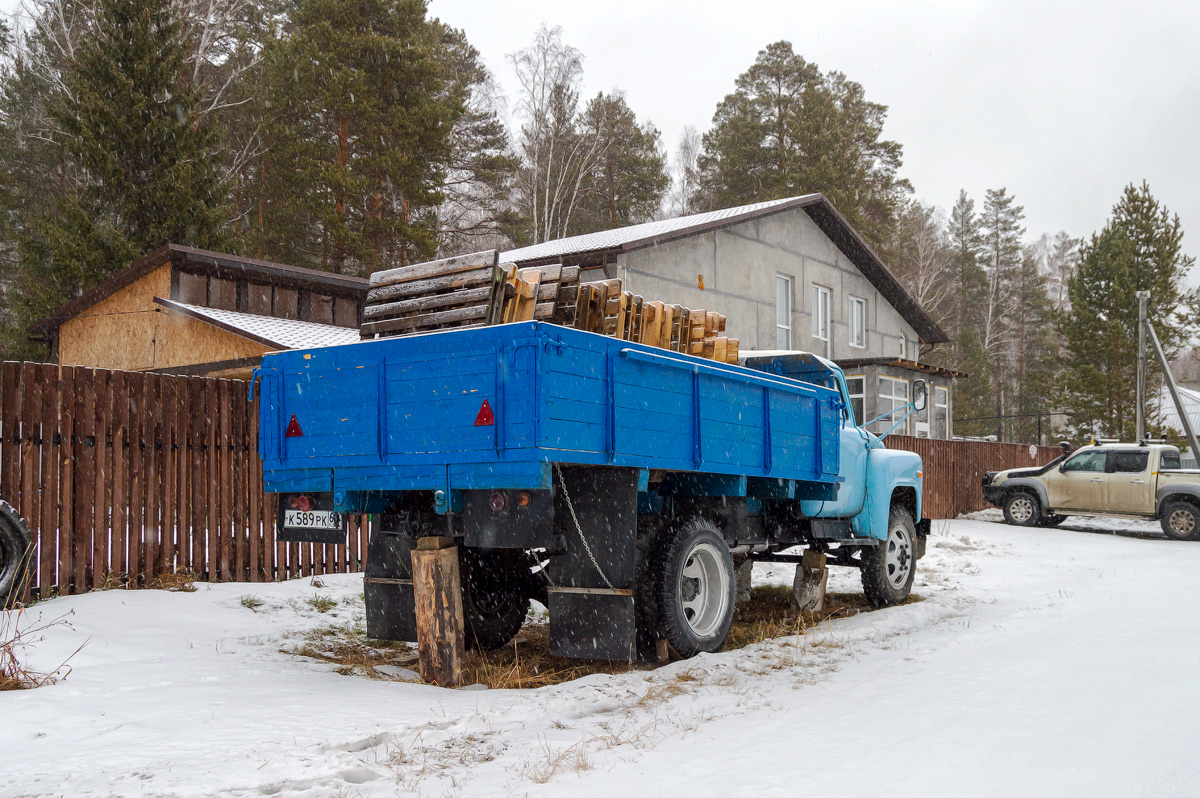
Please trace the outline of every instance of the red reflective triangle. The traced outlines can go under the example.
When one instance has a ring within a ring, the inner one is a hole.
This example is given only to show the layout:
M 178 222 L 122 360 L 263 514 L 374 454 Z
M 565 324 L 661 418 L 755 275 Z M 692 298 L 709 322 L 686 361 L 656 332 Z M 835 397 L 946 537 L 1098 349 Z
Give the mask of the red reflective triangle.
M 293 414 L 285 432 L 285 437 L 302 437 L 304 434 L 298 422 L 296 415 Z
M 474 426 L 490 426 L 494 424 L 494 414 L 486 398 L 482 404 L 480 409 L 474 422 Z

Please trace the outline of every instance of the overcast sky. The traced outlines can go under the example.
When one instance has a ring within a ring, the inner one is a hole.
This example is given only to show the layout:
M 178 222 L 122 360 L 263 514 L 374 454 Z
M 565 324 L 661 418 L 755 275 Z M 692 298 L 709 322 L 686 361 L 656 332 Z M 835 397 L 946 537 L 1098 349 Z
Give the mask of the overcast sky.
M 824 70 L 837 69 L 864 85 L 869 99 L 889 106 L 885 135 L 904 146 L 903 172 L 922 200 L 948 209 L 962 187 L 979 203 L 987 188 L 1007 187 L 1025 208 L 1029 237 L 1062 229 L 1077 237 L 1099 230 L 1125 184 L 1147 180 L 1155 196 L 1183 219 L 1186 251 L 1200 254 L 1200 50 L 1200 7 L 1193 3 L 1131 2 L 913 2 L 725 0 L 606 2 L 431 0 L 431 13 L 464 30 L 511 97 L 516 91 L 505 55 L 530 44 L 538 24 L 561 25 L 565 41 L 584 52 L 587 93 L 620 88 L 639 117 L 655 122 L 672 151 L 685 125 L 707 129 L 717 104 L 765 45 L 782 38 Z
M 655 122 L 671 150 L 688 123 L 706 130 L 717 104 L 765 45 L 783 38 L 824 70 L 837 69 L 864 85 L 869 99 L 890 106 L 885 135 L 904 146 L 903 172 L 923 201 L 948 208 L 962 187 L 979 203 L 986 188 L 1007 187 L 1025 209 L 1029 238 L 1061 230 L 1083 237 L 1100 228 L 1124 185 L 1148 179 L 1153 193 L 1183 220 L 1187 252 L 1200 255 L 1200 53 L 1200 4 L 1178 2 L 897 2 L 777 0 L 654 0 L 587 2 L 550 0 L 430 0 L 430 13 L 465 31 L 511 99 L 516 91 L 506 55 L 528 45 L 540 23 L 562 26 L 565 41 L 585 53 L 585 96 L 620 88 L 639 117 Z M 0 10 L 13 11 L 19 0 L 0 0 Z

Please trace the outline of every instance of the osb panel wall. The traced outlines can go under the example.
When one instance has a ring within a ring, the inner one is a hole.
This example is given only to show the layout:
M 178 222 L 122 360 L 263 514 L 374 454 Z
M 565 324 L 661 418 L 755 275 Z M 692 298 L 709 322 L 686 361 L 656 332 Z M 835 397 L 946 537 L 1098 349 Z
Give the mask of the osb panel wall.
M 104 299 L 85 312 L 63 323 L 59 329 L 59 364 L 135 371 L 166 368 L 258 356 L 268 350 L 265 346 L 162 308 L 153 302 L 155 296 L 170 297 L 170 265 L 164 266 Z

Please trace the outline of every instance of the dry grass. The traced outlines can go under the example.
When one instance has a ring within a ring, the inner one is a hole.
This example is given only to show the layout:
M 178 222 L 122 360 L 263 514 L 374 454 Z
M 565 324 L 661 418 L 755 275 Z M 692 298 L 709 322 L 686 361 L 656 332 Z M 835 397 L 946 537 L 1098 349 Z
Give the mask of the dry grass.
M 464 664 L 464 684 L 481 684 L 493 689 L 530 689 L 562 683 L 595 673 L 615 674 L 638 670 L 654 670 L 654 664 L 582 660 L 551 656 L 549 626 L 543 623 L 527 623 L 513 641 L 500 649 L 488 652 L 468 651 Z M 775 638 L 803 635 L 823 621 L 849 616 L 872 609 L 861 594 L 827 593 L 824 609 L 818 613 L 801 613 L 791 608 L 792 588 L 785 586 L 762 586 L 753 589 L 750 602 L 739 606 L 723 650 L 734 650 Z M 304 644 L 283 649 L 284 653 L 308 657 L 336 664 L 338 673 L 367 675 L 372 678 L 385 678 L 373 670 L 374 665 L 400 665 L 416 669 L 415 647 L 406 643 L 375 640 L 366 637 L 365 628 L 361 623 L 322 627 L 306 633 Z M 666 700 L 683 691 L 681 683 L 696 680 L 697 675 L 685 670 L 675 675 L 674 683 L 653 685 L 639 703 L 648 707 Z M 921 601 L 919 597 L 911 596 L 909 602 Z
M 196 592 L 197 588 L 195 584 L 196 576 L 189 568 L 159 575 L 150 581 L 147 586 L 150 589 L 156 589 L 174 592 Z
M 67 619 L 73 611 L 44 622 L 40 617 L 30 623 L 26 622 L 27 608 L 21 608 L 0 613 L 0 691 L 30 689 L 59 682 L 71 672 L 69 661 L 83 648 L 83 644 L 57 667 L 47 672 L 34 671 L 24 664 L 25 655 L 32 646 L 45 639 L 45 633 L 53 627 L 70 625 Z
M 306 599 L 305 602 L 308 606 L 320 613 L 325 613 L 334 608 L 338 605 L 336 600 L 332 598 L 318 594 Z

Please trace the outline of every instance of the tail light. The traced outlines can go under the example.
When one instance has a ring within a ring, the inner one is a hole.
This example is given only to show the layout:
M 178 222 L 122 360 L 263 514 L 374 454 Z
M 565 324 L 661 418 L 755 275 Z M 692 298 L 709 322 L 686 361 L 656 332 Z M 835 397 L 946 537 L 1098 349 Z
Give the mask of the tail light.
M 492 511 L 496 513 L 502 512 L 506 508 L 507 502 L 506 496 L 500 492 L 493 492 L 489 499 L 489 506 Z
M 292 498 L 290 502 L 291 507 L 302 512 L 309 512 L 312 508 L 312 503 L 308 496 L 301 495 Z

